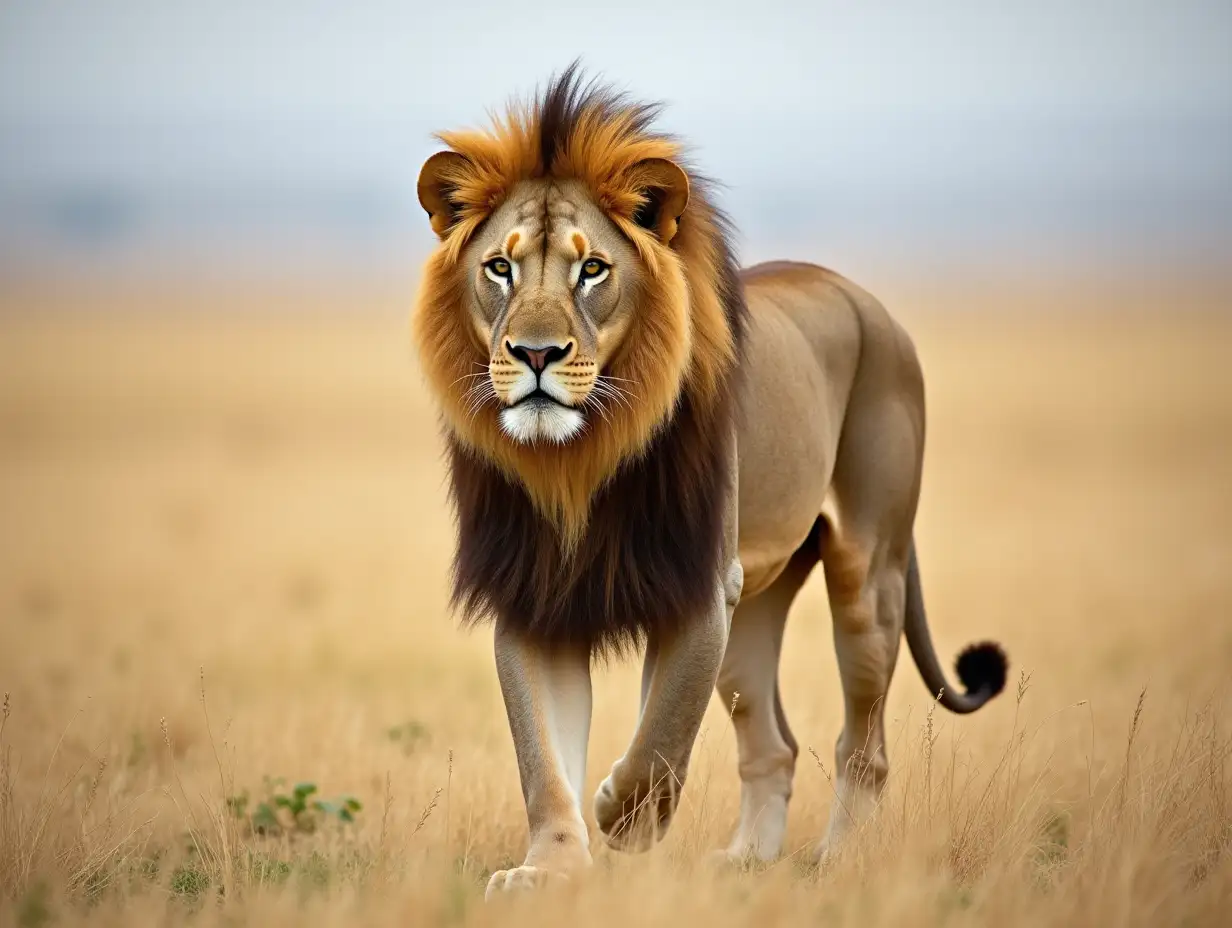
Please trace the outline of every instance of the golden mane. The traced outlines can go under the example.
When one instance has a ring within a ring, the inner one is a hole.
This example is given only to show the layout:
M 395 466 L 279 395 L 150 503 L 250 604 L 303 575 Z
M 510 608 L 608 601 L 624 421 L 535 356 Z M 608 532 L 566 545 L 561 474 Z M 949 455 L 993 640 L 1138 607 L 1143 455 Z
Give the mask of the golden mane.
M 423 370 L 439 401 L 447 430 L 471 453 L 493 464 L 512 482 L 523 487 L 537 511 L 555 527 L 566 548 L 573 548 L 587 527 L 593 495 L 628 461 L 645 453 L 655 435 L 670 422 L 686 391 L 694 414 L 706 419 L 725 408 L 743 317 L 732 309 L 734 272 L 725 219 L 708 200 L 708 182 L 681 164 L 690 181 L 690 197 L 670 245 L 637 223 L 637 213 L 651 197 L 646 159 L 666 159 L 680 164 L 681 148 L 673 139 L 649 129 L 658 110 L 577 80 L 574 64 L 533 104 L 514 103 L 485 130 L 442 132 L 436 136 L 463 158 L 451 159 L 443 172 L 453 216 L 432 216 L 441 241 L 426 263 L 412 316 L 412 329 Z M 501 430 L 494 408 L 470 409 L 464 384 L 488 362 L 488 348 L 475 337 L 464 306 L 465 271 L 458 262 L 469 239 L 520 181 L 545 177 L 581 180 L 608 217 L 634 245 L 648 271 L 649 289 L 620 351 L 605 372 L 635 384 L 629 405 L 616 405 L 569 444 L 529 447 L 512 442 Z

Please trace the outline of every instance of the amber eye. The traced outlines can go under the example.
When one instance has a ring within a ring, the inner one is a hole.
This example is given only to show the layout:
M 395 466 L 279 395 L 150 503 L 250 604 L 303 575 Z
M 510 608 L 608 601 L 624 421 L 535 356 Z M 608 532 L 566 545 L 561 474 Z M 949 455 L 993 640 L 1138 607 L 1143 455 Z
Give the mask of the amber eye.
M 511 279 L 511 265 L 506 259 L 498 257 L 487 262 L 486 266 L 488 270 L 497 276 Z
M 583 280 L 597 277 L 607 269 L 607 265 L 603 262 L 597 259 L 592 258 L 583 263 L 581 270 L 580 277 Z

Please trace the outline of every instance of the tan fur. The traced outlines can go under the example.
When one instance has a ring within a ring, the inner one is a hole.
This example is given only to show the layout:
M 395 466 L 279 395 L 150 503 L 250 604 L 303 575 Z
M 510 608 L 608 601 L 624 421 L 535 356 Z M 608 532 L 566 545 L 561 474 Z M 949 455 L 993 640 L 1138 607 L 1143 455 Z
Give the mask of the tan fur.
M 734 712 L 743 785 L 740 823 L 724 857 L 771 859 L 780 853 L 797 750 L 779 698 L 777 668 L 787 610 L 817 561 L 825 564 L 846 713 L 835 756 L 838 795 L 824 847 L 831 847 L 874 803 L 886 776 L 883 707 L 904 627 L 905 603 L 915 568 L 912 529 L 920 490 L 924 429 L 923 381 L 912 343 L 874 298 L 835 273 L 806 264 L 776 263 L 743 272 L 750 325 L 739 360 L 742 413 L 723 452 L 738 472 L 738 484 L 712 503 L 723 515 L 722 555 L 710 605 L 648 641 L 636 733 L 594 797 L 594 817 L 606 842 L 620 849 L 645 849 L 670 825 L 703 713 L 714 687 Z M 642 453 L 684 393 L 703 412 L 719 405 L 739 343 L 723 304 L 718 220 L 676 163 L 675 144 L 636 131 L 619 115 L 585 112 L 550 167 L 541 163 L 539 108 L 515 107 L 489 131 L 441 134 L 456 156 L 433 156 L 420 179 L 421 198 L 442 241 L 427 266 L 414 314 L 414 335 L 446 426 L 461 443 L 521 486 L 567 547 L 586 535 L 591 500 L 623 463 Z M 493 875 L 488 895 L 587 867 L 591 860 L 580 802 L 590 711 L 588 654 L 547 647 L 504 615 L 495 631 L 497 664 L 526 796 L 531 845 L 524 865 Z M 605 372 L 639 385 L 636 397 L 610 408 L 564 444 L 521 444 L 502 432 L 496 405 L 474 407 L 465 383 L 486 371 L 498 400 L 507 397 L 527 368 L 513 350 L 521 340 L 539 352 L 545 344 L 562 353 L 556 372 L 581 404 Z M 580 260 L 605 241 L 612 252 L 631 246 L 612 266 L 623 284 L 616 309 L 591 333 L 559 279 L 570 260 Z M 538 271 L 503 299 L 504 319 L 483 306 L 485 250 L 502 246 L 510 258 Z M 645 229 L 634 221 L 652 186 L 665 206 Z

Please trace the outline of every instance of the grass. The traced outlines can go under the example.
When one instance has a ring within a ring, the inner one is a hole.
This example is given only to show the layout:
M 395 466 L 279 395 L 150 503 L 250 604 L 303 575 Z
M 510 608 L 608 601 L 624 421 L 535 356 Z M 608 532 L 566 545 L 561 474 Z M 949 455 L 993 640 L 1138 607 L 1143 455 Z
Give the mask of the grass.
M 0 314 L 0 817 L 0 925 L 466 925 L 663 924 L 1162 925 L 1222 925 L 1232 907 L 1232 729 L 1227 721 L 1232 599 L 1232 374 L 1220 357 L 1232 328 L 1221 316 L 958 316 L 922 307 L 904 319 L 919 344 L 930 386 L 930 444 L 918 536 L 935 639 L 945 655 L 978 636 L 1006 642 L 1019 685 L 973 717 L 953 717 L 930 701 L 908 659 L 901 659 L 887 705 L 892 775 L 877 815 L 822 869 L 809 862 L 834 797 L 832 754 L 842 710 L 820 574 L 806 585 L 787 631 L 783 697 L 801 748 L 785 858 L 744 872 L 713 868 L 706 854 L 727 841 L 739 804 L 728 706 L 710 706 L 673 831 L 648 855 L 624 856 L 595 845 L 593 872 L 534 896 L 483 903 L 486 876 L 519 860 L 526 844 L 522 798 L 486 633 L 458 633 L 445 611 L 449 526 L 431 414 L 406 356 L 399 295 L 378 295 L 372 315 L 332 314 L 343 298 L 322 292 L 318 310 L 294 316 Z M 597 676 L 587 790 L 592 793 L 633 729 L 637 668 L 625 665 Z
M 713 830 L 715 810 L 686 800 L 683 822 L 653 855 L 632 858 L 600 853 L 594 873 L 573 885 L 544 891 L 542 902 L 499 902 L 506 918 L 539 919 L 544 909 L 581 918 L 587 906 L 638 919 L 731 917 L 889 922 L 912 916 L 941 924 L 1027 918 L 1059 924 L 1119 923 L 1216 924 L 1232 890 L 1232 818 L 1229 814 L 1231 734 L 1213 702 L 1178 718 L 1147 721 L 1145 688 L 1127 722 L 1127 735 L 1104 756 L 1083 756 L 1089 774 L 1086 794 L 1064 795 L 1039 748 L 1066 714 L 1087 714 L 1084 702 L 1063 708 L 1034 726 L 1012 723 L 999 752 L 983 759 L 964 749 L 929 706 L 920 724 L 900 723 L 894 750 L 898 768 L 877 812 L 838 857 L 816 868 L 806 843 L 774 864 L 742 873 L 705 864 L 701 852 Z M 183 830 L 180 844 L 151 848 L 150 827 L 109 827 L 112 838 L 89 844 L 67 818 L 52 826 L 65 791 L 49 789 L 26 811 L 14 801 L 6 773 L 0 816 L 4 825 L 3 888 L 19 925 L 33 925 L 130 912 L 231 921 L 257 912 L 274 919 L 341 918 L 344 912 L 379 917 L 393 906 L 427 906 L 440 924 L 461 924 L 480 909 L 488 868 L 473 818 L 459 836 L 466 846 L 460 857 L 447 825 L 439 836 L 425 830 L 454 797 L 438 787 L 399 842 L 390 840 L 389 819 L 395 797 L 387 793 L 379 830 L 359 839 L 347 833 L 351 821 L 321 812 L 324 823 L 300 828 L 291 812 L 282 828 L 264 829 L 237 815 L 233 797 L 182 794 L 174 800 Z M 303 785 L 280 797 L 308 812 L 308 789 Z M 84 818 L 99 784 L 95 776 L 78 812 Z M 1014 708 L 1023 709 L 1028 688 L 1023 674 Z M 630 882 L 638 885 L 638 900 L 627 899 Z M 813 750 L 822 780 L 831 776 Z M 945 757 L 935 750 L 943 739 L 950 743 Z

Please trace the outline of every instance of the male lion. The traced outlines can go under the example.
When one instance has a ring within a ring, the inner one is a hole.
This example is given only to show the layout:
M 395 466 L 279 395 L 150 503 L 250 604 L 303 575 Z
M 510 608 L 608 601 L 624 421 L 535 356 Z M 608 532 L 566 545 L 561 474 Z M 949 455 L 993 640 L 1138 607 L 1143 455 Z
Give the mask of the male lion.
M 678 144 L 650 128 L 657 110 L 579 80 L 575 64 L 534 103 L 514 105 L 487 131 L 441 133 L 446 146 L 423 165 L 417 192 L 440 242 L 426 265 L 411 323 L 422 366 L 442 411 L 458 533 L 453 598 L 467 620 L 494 619 L 496 666 L 513 736 L 529 823 L 530 849 L 522 866 L 493 875 L 488 895 L 591 863 L 581 804 L 591 712 L 591 658 L 646 645 L 640 716 L 630 745 L 597 790 L 593 815 L 609 846 L 643 850 L 668 827 L 686 777 L 690 753 L 713 688 L 734 711 L 742 789 L 741 819 L 726 854 L 735 860 L 775 858 L 781 849 L 797 749 L 778 695 L 778 659 L 788 607 L 818 560 L 824 565 L 846 712 L 836 750 L 837 798 L 822 849 L 832 846 L 873 803 L 887 775 L 882 708 L 903 632 L 928 690 L 953 712 L 973 712 L 1003 689 L 1007 660 L 995 643 L 969 647 L 956 663 L 965 694 L 948 687 L 929 638 L 913 541 L 913 524 L 920 490 L 925 415 L 921 372 L 910 339 L 873 297 L 832 271 L 786 261 L 737 270 L 725 217 L 712 203 L 709 184 L 683 164 Z

